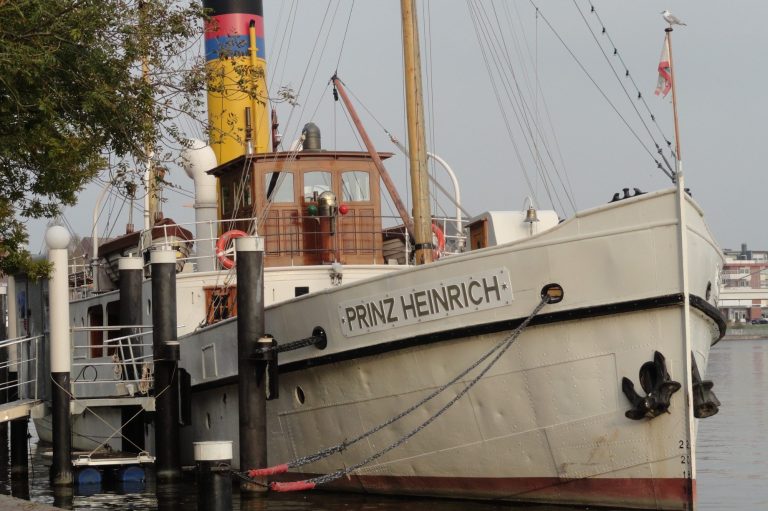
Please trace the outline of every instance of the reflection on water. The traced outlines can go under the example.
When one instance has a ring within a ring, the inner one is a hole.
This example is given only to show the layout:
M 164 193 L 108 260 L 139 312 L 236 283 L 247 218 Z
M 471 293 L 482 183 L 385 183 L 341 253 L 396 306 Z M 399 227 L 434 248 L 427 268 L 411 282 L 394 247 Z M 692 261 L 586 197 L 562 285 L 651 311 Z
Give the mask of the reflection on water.
M 768 339 L 753 341 L 724 341 L 715 346 L 711 353 L 706 379 L 714 380 L 716 393 L 722 404 L 718 415 L 699 422 L 698 455 L 698 510 L 705 511 L 768 509 L 768 492 L 765 475 L 768 471 L 768 441 L 764 437 L 768 424 L 768 414 L 764 386 L 768 377 L 765 372 L 768 367 Z M 30 444 L 31 461 L 29 484 L 10 481 L 8 473 L 0 471 L 0 491 L 21 498 L 77 510 L 193 511 L 197 509 L 196 490 L 192 482 L 169 487 L 158 487 L 151 481 L 137 487 L 92 487 L 54 494 L 48 484 L 48 470 L 36 444 Z M 450 501 L 430 499 L 399 498 L 314 492 L 295 494 L 275 494 L 265 498 L 242 499 L 235 490 L 232 509 L 244 511 L 402 511 L 462 511 L 468 509 L 480 511 L 516 511 L 583 510 L 578 508 L 543 506 L 519 506 L 504 504 Z
M 714 347 L 711 353 L 707 375 L 715 384 L 714 389 L 722 404 L 719 414 L 699 423 L 698 458 L 698 489 L 700 509 L 708 511 L 768 509 L 768 489 L 765 484 L 768 471 L 768 442 L 766 438 L 768 415 L 765 396 L 768 364 L 768 339 L 748 341 L 722 341 Z

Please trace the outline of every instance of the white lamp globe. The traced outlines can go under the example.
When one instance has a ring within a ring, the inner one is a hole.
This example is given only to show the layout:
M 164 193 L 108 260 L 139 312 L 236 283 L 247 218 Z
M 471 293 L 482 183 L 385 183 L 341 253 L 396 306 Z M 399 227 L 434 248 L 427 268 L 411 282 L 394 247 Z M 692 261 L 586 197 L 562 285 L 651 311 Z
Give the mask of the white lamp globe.
M 71 237 L 69 232 L 64 226 L 56 225 L 48 228 L 45 234 L 45 242 L 49 249 L 66 249 L 70 243 Z

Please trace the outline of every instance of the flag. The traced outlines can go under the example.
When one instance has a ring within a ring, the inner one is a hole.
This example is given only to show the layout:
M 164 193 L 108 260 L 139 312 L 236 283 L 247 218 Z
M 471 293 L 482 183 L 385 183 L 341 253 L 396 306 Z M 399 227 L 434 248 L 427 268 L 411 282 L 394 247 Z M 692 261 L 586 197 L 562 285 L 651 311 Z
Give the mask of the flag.
M 665 37 L 664 45 L 662 51 L 658 68 L 659 75 L 657 85 L 655 92 L 656 95 L 662 95 L 664 98 L 668 94 L 672 86 L 671 66 L 668 39 Z

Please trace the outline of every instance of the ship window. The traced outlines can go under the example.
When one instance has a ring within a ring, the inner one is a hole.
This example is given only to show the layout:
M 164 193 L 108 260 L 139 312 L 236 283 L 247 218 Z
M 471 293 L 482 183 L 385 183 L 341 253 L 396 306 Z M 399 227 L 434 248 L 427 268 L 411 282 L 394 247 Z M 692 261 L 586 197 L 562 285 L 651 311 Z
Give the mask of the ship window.
M 247 207 L 252 205 L 252 201 L 251 190 L 250 182 L 245 182 L 237 186 L 237 194 L 235 198 L 235 203 L 237 207 Z
M 294 197 L 293 173 L 284 171 L 282 172 L 269 172 L 265 174 L 265 194 L 275 203 L 291 203 L 295 202 Z
M 303 196 L 306 201 L 310 201 L 315 200 L 316 196 L 326 191 L 332 191 L 332 180 L 330 172 L 316 171 L 305 172 L 303 176 Z
M 371 201 L 370 194 L 369 173 L 364 171 L 350 171 L 342 173 L 342 200 L 351 202 L 358 201 Z
M 93 358 L 101 357 L 103 353 L 103 330 L 99 329 L 94 329 L 90 331 L 90 338 L 89 343 L 91 347 L 90 356 Z M 91 327 L 104 327 L 104 317 L 102 305 L 100 304 L 89 307 L 87 311 L 88 315 L 89 325 Z
M 309 287 L 307 286 L 299 286 L 295 287 L 295 297 L 297 297 L 305 295 L 309 293 Z
M 221 183 L 221 203 L 222 213 L 227 214 L 232 212 L 233 208 L 233 196 L 231 183 Z

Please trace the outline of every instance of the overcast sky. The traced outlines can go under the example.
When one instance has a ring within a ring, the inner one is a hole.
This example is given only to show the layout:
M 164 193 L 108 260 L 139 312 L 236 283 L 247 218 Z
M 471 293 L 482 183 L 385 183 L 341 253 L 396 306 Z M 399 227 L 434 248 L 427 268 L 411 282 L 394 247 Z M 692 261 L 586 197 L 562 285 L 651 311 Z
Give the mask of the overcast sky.
M 593 5 L 666 136 L 673 141 L 671 94 L 665 100 L 653 95 L 665 26 L 659 11 L 667 8 L 689 25 L 675 29 L 673 43 L 685 179 L 722 248 L 733 248 L 746 241 L 754 249 L 768 249 L 765 225 L 766 162 L 766 64 L 768 1 L 746 0 L 724 3 L 689 0 L 593 0 Z M 552 154 L 579 210 L 601 205 L 624 187 L 654 190 L 672 186 L 645 149 L 652 148 L 649 138 L 581 16 L 578 6 L 623 77 L 623 68 L 586 0 L 536 0 L 541 13 L 538 18 L 529 0 L 500 2 L 473 2 L 475 15 L 498 17 L 519 87 L 539 83 L 538 98 L 526 100 L 542 121 L 537 130 L 547 133 L 548 145 L 536 145 L 539 154 Z M 335 104 L 326 83 L 335 70 L 359 100 L 358 109 L 379 151 L 396 151 L 379 124 L 405 141 L 399 2 L 395 0 L 356 1 L 350 15 L 351 2 L 265 0 L 266 51 L 271 94 L 286 85 L 298 92 L 299 107 L 277 104 L 285 141 L 294 140 L 304 122 L 313 121 L 322 129 L 324 148 L 361 150 L 339 104 Z M 425 66 L 430 150 L 445 159 L 458 174 L 464 208 L 474 215 L 486 210 L 522 209 L 525 197 L 533 194 L 540 208 L 553 208 L 512 109 L 497 103 L 466 0 L 435 0 L 420 3 Z M 67 219 L 87 236 L 96 192 L 93 186 L 83 194 L 84 205 L 66 210 Z M 193 220 L 192 199 L 169 193 L 165 214 L 180 222 Z M 548 21 L 646 145 L 642 146 L 549 28 Z M 405 195 L 405 158 L 398 154 L 387 165 Z M 559 183 L 554 207 L 562 217 L 574 213 Z M 30 224 L 30 250 L 42 250 L 43 223 Z M 178 170 L 170 178 L 190 191 L 193 184 Z M 636 93 L 631 80 L 621 79 L 634 99 Z M 643 103 L 633 101 L 648 122 Z M 479 21 L 483 31 L 497 22 Z M 655 126 L 649 125 L 655 138 L 662 141 Z M 506 111 L 511 138 L 501 112 Z

